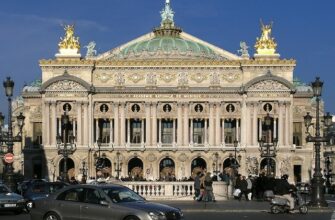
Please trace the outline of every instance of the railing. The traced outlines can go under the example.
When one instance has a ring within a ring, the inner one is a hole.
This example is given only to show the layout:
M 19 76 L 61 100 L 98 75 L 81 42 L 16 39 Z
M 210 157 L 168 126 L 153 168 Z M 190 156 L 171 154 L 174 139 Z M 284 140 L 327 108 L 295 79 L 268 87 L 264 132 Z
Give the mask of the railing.
M 117 183 L 123 185 L 133 190 L 140 195 L 149 200 L 161 200 L 165 199 L 174 200 L 193 200 L 194 194 L 194 186 L 192 180 L 187 182 L 119 182 Z M 226 200 L 231 197 L 231 185 L 229 185 L 224 182 L 213 182 L 213 191 L 216 200 Z

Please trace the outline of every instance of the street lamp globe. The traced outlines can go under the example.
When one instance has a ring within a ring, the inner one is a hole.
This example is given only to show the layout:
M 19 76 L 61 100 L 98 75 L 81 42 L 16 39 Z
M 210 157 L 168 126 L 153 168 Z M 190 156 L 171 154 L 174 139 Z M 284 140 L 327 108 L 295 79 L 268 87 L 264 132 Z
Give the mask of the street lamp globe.
M 312 120 L 312 115 L 311 117 L 310 112 L 306 112 L 308 113 L 304 116 L 304 121 L 306 128 L 309 128 L 311 124 Z
M 22 128 L 24 124 L 25 117 L 22 113 L 21 111 L 20 113 L 17 117 L 17 120 L 19 128 Z
M 328 111 L 326 115 L 324 115 L 324 123 L 326 127 L 329 127 L 332 123 L 332 114 L 331 116 L 329 112 Z
M 12 97 L 13 93 L 14 84 L 14 80 L 13 82 L 10 77 L 7 77 L 6 81 L 3 82 L 3 85 L 5 89 L 5 93 L 7 97 Z

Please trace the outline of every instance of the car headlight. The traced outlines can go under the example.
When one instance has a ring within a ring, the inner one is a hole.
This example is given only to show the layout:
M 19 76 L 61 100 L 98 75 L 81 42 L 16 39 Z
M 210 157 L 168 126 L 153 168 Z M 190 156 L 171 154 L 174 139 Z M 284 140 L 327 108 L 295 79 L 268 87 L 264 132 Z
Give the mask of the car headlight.
M 162 213 L 156 212 L 150 212 L 148 213 L 151 219 L 154 220 L 166 220 L 166 216 Z

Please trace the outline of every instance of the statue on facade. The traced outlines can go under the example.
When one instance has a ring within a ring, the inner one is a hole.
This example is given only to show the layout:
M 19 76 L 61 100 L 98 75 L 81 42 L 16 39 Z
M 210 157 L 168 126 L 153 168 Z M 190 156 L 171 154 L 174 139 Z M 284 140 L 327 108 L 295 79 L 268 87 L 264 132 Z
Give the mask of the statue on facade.
M 246 43 L 247 42 L 242 41 L 240 42 L 240 46 L 241 50 L 240 48 L 237 52 L 241 54 L 242 58 L 243 57 L 249 58 L 250 56 L 248 52 L 249 45 L 248 47 Z
M 257 36 L 256 40 L 255 49 L 256 49 L 258 54 L 273 55 L 274 55 L 276 50 L 277 44 L 274 39 L 271 35 L 272 31 L 272 27 L 273 23 L 272 22 L 268 25 L 264 25 L 261 19 L 261 32 L 262 30 L 261 36 L 259 39 Z
M 96 41 L 93 41 L 89 42 L 89 44 L 83 47 L 87 48 L 86 57 L 86 58 L 91 57 L 92 57 L 96 56 L 97 52 L 97 50 L 95 50 L 96 43 L 94 42 Z
M 80 49 L 79 37 L 75 37 L 74 34 L 74 25 L 64 25 L 65 34 L 64 38 L 60 38 L 61 42 L 60 40 L 59 45 L 58 43 L 60 49 Z

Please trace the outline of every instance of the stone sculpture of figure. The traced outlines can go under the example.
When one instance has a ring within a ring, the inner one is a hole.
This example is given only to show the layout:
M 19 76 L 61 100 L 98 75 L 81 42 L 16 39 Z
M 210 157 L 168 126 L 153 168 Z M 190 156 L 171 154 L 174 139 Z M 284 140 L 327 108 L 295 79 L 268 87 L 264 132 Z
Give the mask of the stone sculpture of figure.
M 88 49 L 87 50 L 86 57 L 91 57 L 96 56 L 97 52 L 95 49 L 96 43 L 94 41 L 90 41 L 92 42 L 88 42 L 90 43 L 84 47 Z
M 74 34 L 74 25 L 64 25 L 65 34 L 64 38 L 60 38 L 61 40 L 60 44 L 59 42 L 59 47 L 62 49 L 80 49 L 79 37 L 75 37 Z
M 242 54 L 240 55 L 244 57 L 249 57 L 248 48 L 249 48 L 246 43 L 246 42 L 241 41 L 240 44 L 240 48 L 242 48 L 238 50 L 238 53 Z
M 265 41 L 267 41 L 271 39 L 272 23 L 268 25 L 264 25 L 262 21 L 261 22 L 262 34 L 260 40 Z

